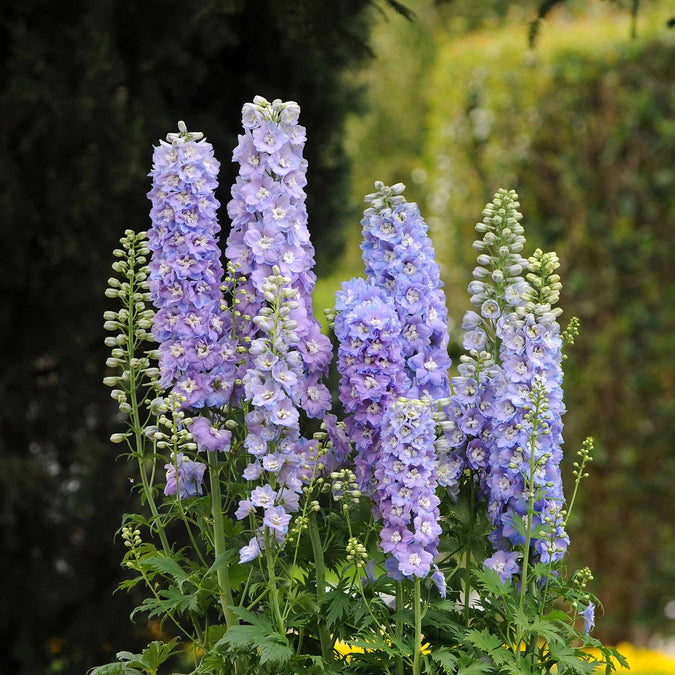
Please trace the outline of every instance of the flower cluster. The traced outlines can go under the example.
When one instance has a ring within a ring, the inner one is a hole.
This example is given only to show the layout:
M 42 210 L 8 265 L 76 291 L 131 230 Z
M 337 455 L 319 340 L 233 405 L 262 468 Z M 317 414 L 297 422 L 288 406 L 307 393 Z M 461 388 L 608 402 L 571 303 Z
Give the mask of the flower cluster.
M 494 441 L 491 417 L 495 399 L 495 390 L 501 380 L 501 371 L 496 364 L 499 360 L 498 321 L 523 303 L 521 296 L 527 286 L 521 274 L 526 264 L 520 254 L 525 240 L 515 191 L 500 190 L 483 210 L 483 220 L 475 226 L 482 238 L 474 242 L 474 247 L 479 253 L 473 275 L 474 279 L 468 286 L 471 303 L 479 310 L 466 312 L 462 325 L 464 333 L 464 347 L 470 354 L 462 356 L 458 367 L 459 375 L 452 379 L 453 395 L 445 410 L 448 417 L 439 471 L 442 475 L 442 484 L 446 486 L 453 497 L 457 495 L 459 479 L 465 469 L 472 471 L 480 479 L 475 488 L 484 495 L 486 491 L 485 481 L 489 472 Z
M 181 499 L 202 495 L 202 482 L 204 473 L 206 469 L 206 465 L 202 463 L 192 461 L 182 453 L 178 453 L 172 457 L 172 462 L 165 464 L 166 474 L 166 485 L 163 493 L 167 496 L 178 494 Z
M 380 462 L 380 430 L 387 404 L 407 392 L 407 380 L 404 373 L 405 361 L 402 352 L 401 326 L 397 313 L 382 290 L 359 279 L 353 279 L 342 284 L 342 290 L 337 293 L 335 308 L 337 312 L 334 328 L 338 344 L 338 370 L 341 376 L 340 389 L 340 399 L 348 415 L 345 420 L 349 436 L 356 448 L 355 470 L 360 489 L 369 493 L 374 467 Z
M 268 101 L 258 96 L 253 102 L 244 105 L 242 115 L 244 130 L 232 157 L 240 166 L 239 175 L 232 189 L 232 199 L 227 206 L 232 222 L 232 228 L 227 242 L 226 255 L 241 276 L 234 293 L 236 332 L 238 336 L 254 339 L 260 332 L 252 320 L 264 303 L 266 279 L 273 274 L 273 267 L 277 266 L 281 274 L 288 278 L 290 287 L 297 291 L 296 303 L 291 312 L 291 318 L 297 323 L 298 351 L 304 364 L 304 372 L 300 377 L 306 397 L 303 403 L 309 417 L 320 417 L 331 407 L 325 397 L 312 398 L 321 377 L 326 371 L 331 358 L 330 341 L 320 332 L 320 326 L 312 314 L 312 293 L 316 278 L 312 271 L 314 250 L 310 242 L 304 191 L 307 163 L 303 156 L 305 130 L 298 122 L 300 108 L 295 102 Z M 251 366 L 249 358 L 242 365 L 239 374 L 242 379 L 246 369 Z
M 551 306 L 557 302 L 561 286 L 555 270 L 559 267 L 557 255 L 537 250 L 528 261 L 527 288 L 522 295 L 523 303 L 513 313 L 500 319 L 496 330 L 501 341 L 500 353 L 502 376 L 492 409 L 492 425 L 493 445 L 490 457 L 490 473 L 486 479 L 490 514 L 496 526 L 491 538 L 496 547 L 505 550 L 511 546 L 523 544 L 525 540 L 521 528 L 514 526 L 514 519 L 525 517 L 532 510 L 533 547 L 536 559 L 546 562 L 560 560 L 564 554 L 569 540 L 564 530 L 561 512 L 564 501 L 560 468 L 564 406 L 562 386 L 562 341 L 557 320 L 560 310 Z
M 299 495 L 311 474 L 311 466 L 318 458 L 318 441 L 304 439 L 300 434 L 298 407 L 305 406 L 327 407 L 330 403 L 330 394 L 323 384 L 309 384 L 317 390 L 308 394 L 307 379 L 303 380 L 303 361 L 299 348 L 298 324 L 292 316 L 298 304 L 299 291 L 290 286 L 290 278 L 280 274 L 279 268 L 273 267 L 273 273 L 264 282 L 262 288 L 267 301 L 252 320 L 262 334 L 250 343 L 250 366 L 243 379 L 244 395 L 252 408 L 246 415 L 247 434 L 243 445 L 252 457 L 242 476 L 247 480 L 262 483 L 252 490 L 250 497 L 241 501 L 236 516 L 240 519 L 257 515 L 257 509 L 263 510 L 263 523 L 249 543 L 240 553 L 242 562 L 246 562 L 257 556 L 265 545 L 266 528 L 273 532 L 277 543 L 282 544 L 285 539 L 292 513 L 298 510 Z M 309 413 L 316 412 L 310 407 Z
M 384 289 L 396 310 L 401 324 L 402 338 L 401 342 L 408 380 L 408 393 L 412 398 L 430 394 L 435 399 L 449 396 L 448 370 L 450 363 L 447 348 L 449 340 L 447 314 L 439 267 L 435 260 L 435 253 L 427 232 L 427 228 L 416 203 L 408 203 L 402 195 L 405 186 L 401 183 L 388 187 L 379 181 L 375 183 L 376 192 L 365 197 L 369 205 L 361 222 L 363 229 L 362 249 L 367 278 L 374 286 Z
M 376 498 L 383 522 L 380 538 L 382 550 L 390 555 L 385 564 L 390 574 L 396 578 L 416 576 L 422 578 L 427 576 L 438 553 L 439 536 L 441 532 L 439 521 L 440 513 L 438 508 L 440 501 L 436 494 L 435 422 L 430 400 L 401 398 L 389 404 L 382 419 L 381 456 L 375 472 L 378 487 Z
M 536 558 L 545 562 L 562 558 L 567 542 L 560 513 L 563 501 L 559 464 L 561 456 L 563 405 L 562 401 L 561 338 L 556 318 L 561 310 L 551 308 L 558 299 L 560 286 L 555 255 L 538 252 L 527 261 L 520 255 L 525 241 L 516 192 L 500 190 L 486 207 L 475 230 L 484 236 L 473 244 L 479 255 L 468 289 L 476 311 L 468 311 L 463 319 L 464 345 L 469 354 L 462 357 L 458 376 L 452 379 L 453 394 L 446 408 L 445 436 L 439 440 L 439 481 L 448 488 L 452 496 L 457 494 L 459 480 L 464 470 L 469 469 L 478 495 L 487 501 L 489 515 L 496 527 L 491 536 L 497 552 L 485 562 L 505 580 L 518 572 L 518 553 L 510 548 L 526 543 L 519 521 L 530 517 L 530 528 L 543 534 L 532 539 Z
M 185 406 L 196 408 L 206 405 L 224 405 L 230 398 L 234 370 L 234 349 L 227 336 L 230 313 L 221 310 L 221 295 L 220 286 L 223 274 L 217 237 L 219 229 L 216 212 L 219 205 L 214 195 L 219 167 L 211 145 L 202 139 L 202 133 L 189 133 L 181 121 L 178 134 L 171 134 L 154 149 L 152 173 L 153 186 L 148 196 L 152 203 L 151 215 L 152 227 L 148 234 L 148 245 L 151 251 L 149 286 L 153 303 L 159 310 L 154 317 L 153 334 L 159 345 L 161 384 L 185 396 Z

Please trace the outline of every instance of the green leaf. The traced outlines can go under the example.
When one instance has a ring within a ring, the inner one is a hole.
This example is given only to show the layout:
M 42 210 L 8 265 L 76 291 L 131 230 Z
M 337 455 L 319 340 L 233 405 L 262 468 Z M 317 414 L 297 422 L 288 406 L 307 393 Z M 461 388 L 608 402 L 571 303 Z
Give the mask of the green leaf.
M 89 671 L 88 675 L 142 675 L 142 671 L 130 667 L 126 664 L 122 663 L 111 663 L 96 667 Z
M 455 668 L 457 664 L 457 657 L 451 653 L 449 649 L 445 647 L 440 648 L 435 650 L 430 654 L 430 658 L 441 666 L 447 675 L 451 675 L 455 672 Z
M 258 646 L 260 653 L 260 664 L 269 663 L 284 664 L 292 657 L 293 651 L 290 646 L 286 637 L 278 633 L 273 633 L 265 638 Z
M 613 648 L 606 648 L 602 651 L 606 652 L 606 655 L 611 655 L 612 658 L 616 659 L 623 668 L 628 669 L 630 668 L 629 664 L 627 660 L 617 649 Z
M 238 650 L 257 650 L 260 658 L 260 664 L 269 663 L 284 664 L 292 657 L 293 652 L 286 637 L 270 630 L 269 622 L 265 620 L 256 625 L 243 625 L 233 626 L 228 629 L 222 639 L 217 642 L 214 648 L 224 647 L 231 647 Z
M 535 618 L 530 624 L 528 629 L 530 633 L 546 640 L 550 645 L 557 644 L 562 644 L 563 640 L 559 633 L 556 625 L 546 620 Z
M 209 569 L 205 575 L 209 575 L 214 573 L 221 569 L 228 569 L 232 560 L 238 555 L 238 550 L 234 549 L 228 549 L 219 555 Z
M 258 614 L 244 608 L 238 607 L 233 607 L 232 612 L 242 620 L 247 622 L 252 625 L 258 627 L 268 633 L 274 632 L 268 619 L 262 614 Z
M 111 675 L 119 673 L 126 675 L 143 671 L 149 674 L 155 675 L 159 666 L 171 656 L 176 650 L 176 646 L 180 640 L 175 638 L 168 643 L 159 641 L 154 641 L 147 646 L 141 654 L 136 654 L 126 651 L 121 651 L 116 654 L 116 658 L 123 663 L 119 664 L 110 664 L 110 666 L 118 665 L 121 669 L 104 670 L 99 672 L 98 675 Z
M 510 582 L 504 583 L 501 580 L 498 574 L 493 570 L 483 566 L 482 568 L 474 572 L 474 576 L 483 593 L 498 597 L 503 596 L 508 593 L 512 586 L 511 586 Z
M 225 634 L 214 646 L 215 649 L 222 646 L 238 649 L 250 648 L 257 648 L 259 642 L 263 642 L 269 633 L 264 629 L 259 626 L 247 625 L 237 625 L 229 627 Z
M 336 588 L 327 593 L 324 597 L 322 604 L 325 604 L 328 608 L 326 616 L 326 623 L 329 630 L 335 624 L 348 616 L 349 608 L 353 601 L 350 595 L 344 592 L 340 589 Z
M 560 623 L 566 625 L 568 624 L 570 619 L 567 613 L 559 609 L 553 609 L 544 616 L 544 619 L 550 622 L 555 623 Z
M 168 659 L 171 655 L 177 651 L 176 647 L 179 642 L 178 638 L 175 638 L 167 643 L 156 641 L 151 642 L 143 651 L 141 655 L 142 661 L 147 664 L 148 669 L 155 672 L 161 664 Z
M 396 654 L 397 650 L 392 649 L 390 643 L 380 636 L 372 635 L 365 638 L 360 638 L 349 640 L 349 645 L 352 647 L 357 647 L 371 651 L 383 651 L 389 654 Z
M 558 666 L 559 672 L 565 672 L 569 671 L 583 675 L 589 675 L 595 672 L 597 664 L 588 661 L 588 655 L 563 644 L 557 645 L 549 645 L 549 651 L 550 657 Z M 559 668 L 564 665 L 566 668 Z
M 130 615 L 131 621 L 138 612 L 147 612 L 149 617 L 158 616 L 170 612 L 176 612 L 182 614 L 189 611 L 200 613 L 200 609 L 197 594 L 183 595 L 178 588 L 174 588 L 164 589 L 159 592 L 161 599 L 153 598 L 146 598 L 140 606 L 136 607 Z
M 180 587 L 188 578 L 188 573 L 184 571 L 178 563 L 171 558 L 160 556 L 153 556 L 140 561 L 141 566 L 150 568 L 152 570 L 170 576 Z
M 476 630 L 470 630 L 466 632 L 466 637 L 473 645 L 482 650 L 489 653 L 502 647 L 502 640 L 498 637 L 491 634 L 486 630 L 480 632 Z
M 464 667 L 460 667 L 456 675 L 485 675 L 493 672 L 493 666 L 489 663 L 481 661 L 476 661 Z

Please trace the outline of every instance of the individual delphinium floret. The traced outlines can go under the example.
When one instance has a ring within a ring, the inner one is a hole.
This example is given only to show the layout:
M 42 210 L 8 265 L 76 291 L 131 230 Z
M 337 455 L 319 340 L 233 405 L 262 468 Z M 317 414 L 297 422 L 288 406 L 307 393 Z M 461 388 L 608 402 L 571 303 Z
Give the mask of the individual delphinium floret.
M 291 319 L 297 322 L 298 352 L 304 365 L 299 382 L 303 406 L 310 417 L 322 417 L 330 407 L 330 398 L 320 380 L 326 372 L 331 359 L 330 341 L 321 332 L 319 322 L 313 317 L 312 294 L 316 278 L 312 270 L 314 263 L 314 251 L 309 235 L 305 193 L 307 162 L 302 156 L 306 137 L 305 128 L 298 124 L 300 109 L 296 102 L 269 101 L 257 95 L 252 103 L 245 104 L 242 113 L 244 131 L 233 154 L 233 160 L 239 163 L 240 171 L 232 190 L 232 198 L 227 207 L 233 224 L 227 242 L 226 255 L 236 270 L 236 287 L 232 287 L 235 316 L 235 332 L 238 339 L 255 339 L 261 332 L 252 320 L 264 303 L 264 286 L 275 265 L 289 281 L 289 286 L 297 291 L 296 305 L 291 312 Z M 238 377 L 242 378 L 252 362 L 250 356 L 241 361 Z
M 334 332 L 338 341 L 338 371 L 340 375 L 340 399 L 347 414 L 345 422 L 349 437 L 355 446 L 355 470 L 360 490 L 372 495 L 374 470 L 380 460 L 380 433 L 387 404 L 405 393 L 408 389 L 402 346 L 401 325 L 394 307 L 388 301 L 388 296 L 380 289 L 361 279 L 353 279 L 344 283 L 336 295 Z
M 441 576 L 434 562 L 438 555 L 439 536 L 441 532 L 439 506 L 440 500 L 436 495 L 437 480 L 436 476 L 435 431 L 436 424 L 433 413 L 433 401 L 429 398 L 422 400 L 401 397 L 387 406 L 382 422 L 381 453 L 375 472 L 377 491 L 375 497 L 383 523 L 380 535 L 380 544 L 384 552 L 391 555 L 384 561 L 389 574 L 395 578 L 410 577 L 426 578 L 434 567 L 435 576 Z M 441 593 L 445 591 L 443 583 Z
M 213 154 L 213 149 L 200 132 L 188 132 L 184 123 L 179 122 L 179 133 L 172 133 L 154 149 L 152 173 L 153 186 L 148 196 L 152 203 L 151 215 L 152 227 L 148 233 L 148 246 L 152 252 L 149 281 L 151 299 L 158 310 L 154 318 L 153 335 L 159 343 L 159 361 L 162 387 L 172 389 L 184 396 L 186 407 L 200 408 L 206 405 L 220 406 L 229 402 L 234 376 L 234 346 L 230 339 L 231 314 L 221 308 L 222 296 L 220 288 L 223 272 L 218 244 L 219 226 L 216 211 L 219 205 L 214 195 L 219 165 Z
M 447 313 L 439 266 L 435 260 L 435 253 L 417 204 L 407 202 L 403 194 L 405 187 L 402 182 L 388 187 L 378 180 L 375 184 L 376 192 L 365 197 L 368 207 L 361 222 L 363 230 L 362 255 L 368 282 L 384 290 L 397 312 L 402 328 L 402 351 L 406 364 L 406 374 L 408 378 L 408 392 L 411 397 L 432 396 L 435 400 L 449 396 L 448 369 L 451 363 L 448 353 L 448 326 Z
M 468 286 L 471 303 L 477 308 L 466 312 L 462 325 L 464 333 L 463 346 L 468 353 L 460 358 L 459 375 L 452 379 L 452 394 L 449 404 L 445 409 L 448 419 L 445 425 L 444 452 L 440 454 L 439 478 L 454 498 L 458 492 L 458 482 L 464 470 L 469 468 L 479 495 L 484 495 L 494 440 L 492 436 L 491 413 L 497 392 L 503 385 L 503 376 L 498 364 L 500 340 L 497 329 L 500 317 L 511 312 L 523 303 L 521 296 L 526 288 L 526 283 L 522 276 L 526 263 L 521 254 L 525 240 L 516 192 L 501 189 L 495 195 L 493 201 L 484 208 L 482 221 L 476 224 L 476 232 L 483 236 L 474 242 L 474 247 L 479 253 L 473 275 L 474 279 Z
M 495 548 L 507 551 L 526 542 L 521 529 L 514 524 L 516 520 L 524 520 L 531 535 L 531 560 L 545 562 L 562 560 L 569 541 L 563 525 L 564 496 L 560 469 L 564 407 L 562 384 L 562 340 L 557 319 L 562 310 L 553 306 L 558 301 L 561 285 L 557 270 L 559 263 L 556 253 L 544 253 L 538 249 L 528 260 L 527 286 L 521 295 L 523 302 L 513 312 L 500 318 L 497 327 L 504 384 L 497 391 L 491 411 L 493 444 L 490 460 L 490 471 L 486 481 L 490 515 L 496 527 L 491 536 Z
M 166 484 L 164 492 L 166 496 L 179 494 L 180 498 L 184 499 L 189 497 L 202 495 L 202 482 L 204 473 L 206 469 L 206 464 L 195 462 L 184 455 L 180 453 L 173 457 L 171 463 L 165 464 L 166 474 Z
M 247 562 L 260 554 L 272 537 L 279 546 L 284 543 L 292 514 L 297 510 L 302 489 L 310 479 L 319 456 L 319 449 L 317 439 L 305 439 L 300 432 L 300 409 L 307 405 L 302 385 L 304 363 L 299 348 L 298 323 L 291 317 L 298 304 L 299 291 L 290 285 L 290 278 L 281 274 L 278 267 L 273 267 L 272 273 L 262 285 L 265 301 L 252 321 L 261 334 L 249 344 L 250 365 L 243 379 L 244 399 L 249 409 L 245 417 L 247 434 L 243 445 L 252 458 L 243 473 L 243 478 L 253 486 L 249 497 L 240 502 L 236 515 L 239 520 L 247 518 L 256 523 L 251 540 L 240 552 L 240 562 Z

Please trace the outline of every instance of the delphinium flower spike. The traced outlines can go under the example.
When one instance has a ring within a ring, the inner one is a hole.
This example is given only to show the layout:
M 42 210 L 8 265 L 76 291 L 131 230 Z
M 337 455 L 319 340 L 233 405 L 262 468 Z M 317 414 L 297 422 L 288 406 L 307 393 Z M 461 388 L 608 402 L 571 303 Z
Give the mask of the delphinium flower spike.
M 264 286 L 275 265 L 298 293 L 290 317 L 297 323 L 298 351 L 303 363 L 303 371 L 298 382 L 303 407 L 310 417 L 322 417 L 330 407 L 330 395 L 320 379 L 326 372 L 331 359 L 330 341 L 321 333 L 319 324 L 312 314 L 312 293 L 316 278 L 313 272 L 314 250 L 309 238 L 305 192 L 307 163 L 303 156 L 306 129 L 298 123 L 300 109 L 296 102 L 269 101 L 257 95 L 252 103 L 245 104 L 242 113 L 244 130 L 232 157 L 240 166 L 239 175 L 232 189 L 232 199 L 227 206 L 232 222 L 232 228 L 227 242 L 226 255 L 235 268 L 238 279 L 234 289 L 235 329 L 237 337 L 255 339 L 261 332 L 252 320 L 262 306 L 265 298 Z M 251 356 L 242 362 L 238 377 L 243 378 L 252 361 Z
M 562 387 L 562 341 L 557 320 L 561 310 L 555 307 L 561 286 L 557 270 L 559 263 L 556 253 L 547 253 L 537 250 L 528 260 L 527 286 L 521 296 L 523 301 L 511 314 L 501 317 L 497 326 L 497 334 L 501 340 L 500 356 L 505 384 L 497 391 L 492 409 L 492 432 L 494 443 L 490 459 L 490 472 L 486 482 L 490 504 L 489 511 L 496 528 L 491 537 L 495 547 L 504 550 L 525 543 L 521 530 L 513 520 L 529 518 L 532 533 L 531 544 L 535 561 L 547 562 L 560 560 L 565 553 L 569 540 L 563 525 L 564 499 L 560 468 L 562 456 L 562 416 L 565 412 Z M 543 526 L 544 534 L 537 534 L 539 525 Z
M 251 456 L 251 461 L 244 471 L 243 478 L 255 486 L 248 497 L 240 502 L 236 515 L 239 519 L 259 517 L 262 523 L 255 531 L 249 545 L 241 550 L 241 562 L 247 562 L 260 554 L 265 548 L 271 531 L 275 540 L 280 546 L 285 540 L 292 513 L 298 510 L 299 498 L 303 487 L 311 478 L 313 467 L 319 456 L 318 442 L 314 439 L 308 440 L 300 435 L 300 410 L 304 398 L 299 383 L 303 375 L 303 361 L 298 348 L 300 340 L 297 332 L 298 324 L 291 316 L 298 303 L 299 292 L 291 286 L 289 277 L 281 275 L 277 267 L 273 267 L 273 273 L 263 283 L 265 302 L 252 321 L 261 334 L 251 342 L 249 352 L 252 360 L 243 380 L 244 398 L 247 403 L 245 448 Z
M 435 253 L 417 204 L 407 202 L 403 194 L 405 187 L 402 182 L 388 187 L 379 181 L 374 184 L 377 191 L 365 197 L 368 206 L 361 222 L 363 229 L 362 251 L 367 279 L 373 285 L 384 289 L 397 313 L 402 327 L 402 351 L 406 364 L 406 374 L 408 378 L 408 393 L 412 398 L 430 394 L 434 399 L 445 398 L 449 395 L 448 369 L 451 363 L 448 354 L 448 328 L 447 311 L 438 264 L 435 260 Z
M 161 385 L 185 396 L 185 407 L 200 408 L 206 405 L 224 406 L 229 400 L 234 376 L 234 347 L 229 337 L 231 314 L 221 308 L 222 297 L 220 288 L 223 272 L 218 244 L 219 226 L 216 213 L 219 204 L 214 195 L 220 163 L 213 157 L 213 149 L 200 132 L 188 132 L 183 122 L 179 122 L 179 132 L 170 134 L 155 149 L 153 157 L 153 186 L 147 197 L 152 201 L 151 217 L 153 225 L 148 234 L 148 246 L 152 252 L 149 281 L 151 298 L 158 311 L 154 317 L 153 334 L 160 344 L 159 349 Z
M 341 375 L 340 388 L 340 398 L 347 414 L 345 421 L 349 435 L 355 446 L 355 471 L 361 491 L 372 494 L 373 488 L 374 468 L 380 461 L 380 432 L 383 422 L 383 415 L 389 401 L 395 400 L 406 392 L 408 387 L 402 350 L 401 325 L 397 314 L 384 291 L 359 279 L 353 279 L 342 284 L 342 290 L 336 294 L 336 315 L 334 329 L 338 344 L 338 371 Z
M 381 441 L 381 455 L 375 473 L 377 480 L 377 503 L 383 522 L 380 538 L 382 549 L 391 556 L 385 562 L 389 574 L 395 578 L 410 577 L 424 578 L 429 574 L 438 555 L 438 546 L 441 529 L 439 522 L 440 513 L 438 507 L 441 501 L 436 495 L 435 421 L 433 415 L 431 399 L 421 400 L 400 398 L 388 405 L 383 418 Z
M 468 353 L 460 358 L 459 375 L 452 379 L 453 394 L 445 411 L 449 419 L 445 424 L 444 452 L 441 456 L 442 482 L 453 497 L 457 495 L 459 479 L 465 469 L 471 470 L 477 478 L 476 488 L 480 494 L 485 494 L 491 454 L 494 443 L 490 418 L 497 390 L 504 385 L 500 367 L 500 340 L 497 329 L 499 319 L 523 303 L 521 296 L 527 286 L 522 274 L 527 264 L 521 255 L 525 240 L 516 191 L 499 190 L 483 212 L 483 220 L 476 225 L 476 231 L 481 237 L 472 245 L 479 252 L 472 282 L 468 286 L 471 302 L 477 310 L 466 311 L 462 325 L 464 336 L 463 344 Z

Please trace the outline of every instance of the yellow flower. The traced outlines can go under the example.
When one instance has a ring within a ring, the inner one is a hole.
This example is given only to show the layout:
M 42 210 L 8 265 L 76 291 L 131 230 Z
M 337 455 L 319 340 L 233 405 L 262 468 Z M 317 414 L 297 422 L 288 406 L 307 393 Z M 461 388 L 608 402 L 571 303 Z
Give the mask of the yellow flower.
M 645 675 L 675 675 L 675 657 L 667 655 L 657 651 L 645 648 L 639 648 L 627 642 L 617 644 L 617 649 L 627 660 L 630 666 L 630 671 L 622 667 L 616 662 L 616 674 Z M 601 655 L 598 650 L 589 650 L 589 653 L 595 656 Z M 600 673 L 601 669 L 596 670 Z
M 363 653 L 366 651 L 377 651 L 377 649 L 365 649 L 361 647 L 349 645 L 350 644 L 337 640 L 334 646 L 335 650 L 340 654 L 349 658 L 349 654 L 358 653 Z M 423 654 L 429 654 L 432 649 L 430 643 L 423 643 L 421 650 Z

